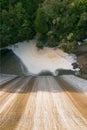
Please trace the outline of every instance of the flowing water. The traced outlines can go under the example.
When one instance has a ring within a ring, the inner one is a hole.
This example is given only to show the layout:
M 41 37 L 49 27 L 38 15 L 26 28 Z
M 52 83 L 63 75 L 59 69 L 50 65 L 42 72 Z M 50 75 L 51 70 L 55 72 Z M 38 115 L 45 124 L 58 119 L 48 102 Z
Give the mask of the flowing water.
M 38 41 L 34 40 L 32 40 L 28 42 L 24 41 L 26 42 L 21 42 L 11 46 L 8 48 L 12 49 L 13 52 L 20 58 L 22 62 L 26 67 L 28 71 L 28 74 L 36 75 L 42 72 L 48 71 L 49 72 L 53 74 L 53 75 L 57 75 L 58 74 L 58 70 L 67 70 L 78 71 L 79 69 L 80 68 L 74 69 L 73 68 L 72 63 L 75 63 L 76 61 L 76 56 L 74 54 L 70 54 L 70 55 L 66 53 L 60 49 L 56 49 L 56 50 L 52 48 L 44 47 L 45 48 L 41 50 L 36 47 L 36 42 Z
M 75 76 L 62 76 L 58 77 L 48 76 L 39 76 L 35 77 L 29 76 L 27 77 L 18 77 L 6 83 L 1 85 L 0 88 L 0 130 L 87 130 L 87 81 L 82 79 Z M 69 83 L 68 79 L 71 79 L 71 82 Z M 74 83 L 72 81 L 73 79 Z

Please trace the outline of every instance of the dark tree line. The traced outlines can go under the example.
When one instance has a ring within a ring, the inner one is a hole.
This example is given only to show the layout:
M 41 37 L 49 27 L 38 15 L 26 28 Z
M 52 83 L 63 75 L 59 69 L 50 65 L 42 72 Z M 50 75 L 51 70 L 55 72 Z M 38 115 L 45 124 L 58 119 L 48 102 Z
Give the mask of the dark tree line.
M 82 40 L 87 38 L 87 0 L 45 0 L 43 4 L 40 5 L 37 11 L 36 19 L 35 21 L 36 29 L 39 34 L 39 41 L 37 45 L 40 47 L 43 47 L 44 45 L 44 40 L 48 42 L 45 42 L 46 45 L 53 47 L 60 44 L 58 43 L 61 43 L 61 45 L 65 50 L 66 51 L 70 52 L 74 50 L 76 47 L 78 41 L 82 41 Z
M 32 39 L 37 33 L 38 37 L 38 41 L 37 46 L 41 48 L 45 47 L 43 46 L 48 46 L 52 47 L 57 46 L 61 43 L 62 48 L 66 49 L 64 50 L 70 52 L 74 50 L 76 46 L 77 41 L 82 41 L 82 40 L 87 38 L 87 0 L 8 0 L 0 0 L 0 8 L 1 6 L 0 13 L 0 46 L 2 47 L 22 41 Z
M 8 0 L 10 1 L 6 0 L 1 0 L 0 3 L 0 8 L 1 6 L 0 13 L 0 21 L 1 19 L 0 24 L 0 46 L 2 47 L 6 46 L 10 44 L 14 44 L 14 43 L 26 40 L 32 39 L 35 35 L 36 34 L 34 22 L 35 21 L 36 13 L 38 6 L 38 4 L 42 1 L 38 0 L 37 1 L 35 0 Z

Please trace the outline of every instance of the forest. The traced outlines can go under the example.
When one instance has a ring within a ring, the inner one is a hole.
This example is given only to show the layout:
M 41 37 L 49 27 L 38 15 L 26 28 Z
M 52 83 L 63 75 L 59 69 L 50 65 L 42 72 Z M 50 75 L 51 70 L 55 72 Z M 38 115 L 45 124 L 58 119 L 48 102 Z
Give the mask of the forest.
M 87 44 L 87 0 L 8 0 L 0 0 L 0 47 L 5 47 L 9 45 L 28 40 L 33 39 L 36 35 L 38 38 L 37 47 L 42 48 L 45 46 L 54 47 L 59 46 L 65 50 L 67 52 L 74 52 L 77 46 L 78 46 L 78 42 L 81 42 L 83 44 Z

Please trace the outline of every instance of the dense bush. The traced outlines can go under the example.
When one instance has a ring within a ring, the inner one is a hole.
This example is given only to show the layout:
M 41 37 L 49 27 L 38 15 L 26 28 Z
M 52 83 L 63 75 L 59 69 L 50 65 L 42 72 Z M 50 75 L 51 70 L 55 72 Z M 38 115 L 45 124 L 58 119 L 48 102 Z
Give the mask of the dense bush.
M 1 19 L 0 24 L 0 46 L 2 47 L 6 46 L 10 44 L 13 44 L 17 42 L 27 40 L 32 39 L 35 34 L 35 31 L 34 22 L 36 14 L 35 13 L 37 9 L 38 5 L 36 1 L 34 0 L 17 0 L 19 1 L 15 0 L 10 0 L 8 3 L 8 0 L 2 0 L 0 1 L 1 6 L 0 19 Z
M 37 46 L 40 48 L 44 48 L 42 47 L 47 46 L 53 47 L 58 46 L 61 42 L 61 45 L 65 50 L 69 52 L 74 50 L 75 46 L 76 46 L 76 42 L 81 41 L 82 41 L 87 38 L 87 0 L 36 0 L 8 0 L 1 0 L 0 7 L 1 5 L 0 14 L 0 20 L 1 18 L 0 25 L 0 43 L 2 47 L 6 46 L 10 44 L 13 44 L 17 42 L 32 39 L 37 33 L 39 42 L 38 40 Z
M 45 33 L 47 41 L 49 44 L 47 45 L 52 47 L 58 45 L 59 43 L 63 43 L 62 46 L 63 48 L 64 46 L 65 51 L 73 51 L 76 45 L 75 43 L 79 41 L 81 41 L 86 38 L 87 38 L 87 4 L 87 0 L 53 0 L 45 0 L 44 2 L 39 8 L 37 12 L 36 19 L 36 29 L 38 33 L 42 34 L 41 36 Z M 43 13 L 43 15 L 42 15 L 42 11 Z M 42 43 L 43 45 L 43 42 Z

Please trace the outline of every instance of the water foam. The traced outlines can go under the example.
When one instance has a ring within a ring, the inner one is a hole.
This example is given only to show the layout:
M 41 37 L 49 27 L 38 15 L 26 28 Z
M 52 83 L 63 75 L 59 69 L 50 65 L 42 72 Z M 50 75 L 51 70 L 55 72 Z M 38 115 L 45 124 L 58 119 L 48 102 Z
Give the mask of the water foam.
M 77 69 L 73 69 L 72 63 L 76 62 L 76 58 L 75 55 L 70 55 L 66 53 L 59 49 L 54 50 L 53 48 L 44 47 L 44 49 L 40 50 L 36 47 L 36 42 L 38 41 L 34 40 L 30 40 L 32 41 L 26 42 L 26 41 L 18 43 L 15 44 L 10 47 L 9 48 L 13 50 L 13 51 L 21 60 L 26 67 L 29 73 L 34 74 L 38 74 L 43 71 L 43 72 L 47 70 L 48 71 L 54 74 L 55 76 L 56 74 L 56 70 L 61 69 L 71 70 L 75 70 Z

